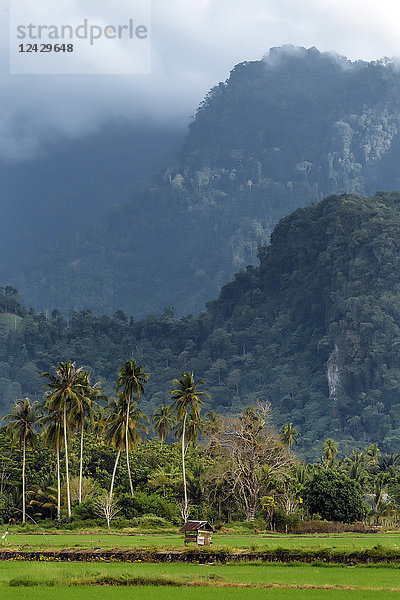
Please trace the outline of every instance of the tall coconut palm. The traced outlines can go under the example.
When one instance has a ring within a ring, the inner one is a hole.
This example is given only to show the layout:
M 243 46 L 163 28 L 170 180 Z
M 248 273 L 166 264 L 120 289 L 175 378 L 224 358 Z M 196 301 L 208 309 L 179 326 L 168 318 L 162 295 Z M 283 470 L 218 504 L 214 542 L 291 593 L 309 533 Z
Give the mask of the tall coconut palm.
M 332 465 L 334 461 L 334 459 L 338 451 L 338 447 L 336 442 L 333 439 L 330 438 L 326 439 L 323 445 L 323 455 L 324 457 L 327 462 L 327 464 Z
M 11 439 L 12 445 L 18 445 L 22 451 L 22 522 L 26 523 L 26 451 L 28 446 L 34 447 L 37 437 L 35 429 L 38 422 L 38 402 L 31 403 L 28 397 L 16 401 L 11 413 L 3 417 L 3 421 L 8 421 L 6 432 L 10 435 Z
M 93 400 L 101 398 L 101 385 L 99 382 L 92 386 L 90 383 L 90 374 L 86 371 L 80 371 L 80 382 L 82 386 L 82 393 L 77 396 L 75 401 L 72 406 L 72 416 L 71 414 L 72 421 L 78 429 L 80 434 L 80 458 L 79 485 L 78 500 L 80 504 L 82 500 L 83 457 L 84 433 L 85 422 L 88 419 L 93 426 L 94 420 L 94 415 Z
M 199 423 L 201 407 L 203 403 L 199 396 L 210 397 L 208 393 L 202 391 L 198 391 L 197 387 L 204 384 L 202 380 L 195 381 L 193 373 L 184 372 L 179 379 L 174 379 L 173 383 L 175 388 L 170 390 L 171 403 L 170 408 L 175 415 L 178 422 L 182 422 L 181 432 L 182 450 L 182 464 L 184 491 L 183 516 L 186 522 L 188 515 L 188 505 L 187 488 L 185 464 L 185 443 L 186 425 L 189 412 L 193 423 Z
M 96 403 L 93 408 L 94 408 L 94 422 L 93 431 L 96 442 L 104 439 L 106 429 L 107 421 L 107 412 L 105 407 L 100 405 Z M 103 400 L 109 401 L 105 395 Z
M 157 469 L 152 471 L 151 475 L 148 480 L 148 485 L 153 488 L 162 490 L 163 496 L 166 499 L 166 491 L 167 487 L 173 487 L 174 483 L 174 477 L 173 468 L 171 471 L 173 472 L 167 472 L 163 467 L 159 466 Z
M 291 423 L 284 425 L 281 430 L 281 437 L 284 444 L 290 447 L 292 447 L 293 443 L 297 444 L 297 439 L 300 435 L 300 434 L 294 427 L 292 423 Z
M 63 416 L 61 410 L 53 410 L 44 418 L 44 426 L 43 435 L 45 446 L 56 450 L 57 468 L 57 519 L 59 520 L 61 516 L 61 483 L 60 460 L 60 454 L 63 443 Z
M 365 453 L 359 451 L 353 450 L 351 456 L 347 456 L 344 461 L 344 465 L 347 469 L 347 472 L 351 479 L 355 480 L 362 486 L 366 482 L 368 475 L 367 467 L 368 467 L 367 457 Z
M 221 433 L 223 426 L 223 421 L 222 417 L 213 411 L 211 411 L 206 414 L 204 421 L 204 427 L 202 432 L 205 436 L 203 442 L 206 453 L 213 456 L 217 456 L 221 454 L 221 437 L 219 434 Z
M 140 394 L 144 392 L 144 387 L 150 376 L 144 372 L 141 366 L 136 363 L 134 359 L 129 359 L 119 370 L 119 375 L 117 383 L 117 393 L 121 392 L 127 403 L 127 410 L 126 429 L 125 434 L 126 438 L 125 443 L 127 466 L 130 487 L 132 498 L 133 496 L 133 488 L 129 458 L 129 452 L 128 427 L 130 411 L 134 396 L 136 396 L 138 401 L 140 400 Z
M 116 473 L 117 468 L 121 452 L 124 448 L 126 436 L 125 433 L 125 419 L 123 416 L 123 409 L 119 406 L 122 404 L 121 399 L 113 397 L 109 399 L 109 403 L 107 407 L 107 411 L 108 417 L 106 418 L 104 430 L 105 432 L 105 441 L 108 446 L 114 447 L 117 452 L 112 475 L 109 494 L 110 500 L 112 499 Z
M 172 430 L 174 426 L 175 422 L 174 418 L 169 407 L 162 405 L 155 413 L 152 420 L 153 428 L 156 433 L 163 444 L 165 440 L 168 435 Z
M 204 433 L 205 426 L 203 421 L 201 418 L 197 419 L 193 417 L 192 413 L 188 413 L 187 419 L 185 425 L 185 441 L 186 449 L 191 443 L 194 447 L 198 439 L 199 435 Z M 176 434 L 179 439 L 182 439 L 183 431 L 183 421 L 178 421 L 175 431 Z
M 55 371 L 55 375 L 51 373 L 43 373 L 42 377 L 46 377 L 50 381 L 43 387 L 50 388 L 46 395 L 46 404 L 49 411 L 58 411 L 62 412 L 63 418 L 64 444 L 65 455 L 66 473 L 67 503 L 68 517 L 71 518 L 71 505 L 69 479 L 68 444 L 68 437 L 69 429 L 72 418 L 74 406 L 80 402 L 85 394 L 82 377 L 82 368 L 76 369 L 75 364 L 69 361 L 64 362 L 60 362 L 57 367 L 53 367 Z
M 375 443 L 370 445 L 367 449 L 367 454 L 370 459 L 372 465 L 374 466 L 377 464 L 379 456 L 380 456 L 381 452 L 377 444 L 376 445 Z
M 222 418 L 214 411 L 209 411 L 206 415 L 204 423 L 204 433 L 207 435 L 214 435 L 220 431 L 223 423 Z
M 107 415 L 105 440 L 108 445 L 114 447 L 117 453 L 112 476 L 109 495 L 110 499 L 112 499 L 117 467 L 121 452 L 128 448 L 135 449 L 142 439 L 142 432 L 149 432 L 145 423 L 149 421 L 146 415 L 138 408 L 129 404 L 123 394 L 119 394 L 117 398 L 111 398 L 107 407 Z
M 376 520 L 376 525 L 379 525 L 379 520 L 382 515 L 385 511 L 385 505 L 389 505 L 387 490 L 387 486 L 390 480 L 390 475 L 384 472 L 380 472 L 375 478 L 374 487 L 374 494 L 372 494 L 372 507 L 375 512 Z

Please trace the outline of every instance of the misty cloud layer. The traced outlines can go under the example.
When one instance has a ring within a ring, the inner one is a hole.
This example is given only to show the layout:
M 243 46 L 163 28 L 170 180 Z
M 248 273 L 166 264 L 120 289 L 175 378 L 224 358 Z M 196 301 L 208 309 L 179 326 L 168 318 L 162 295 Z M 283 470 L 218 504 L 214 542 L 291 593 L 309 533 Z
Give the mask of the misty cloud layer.
M 83 136 L 118 118 L 133 120 L 187 120 L 210 87 L 228 77 L 230 69 L 240 61 L 260 59 L 270 47 L 289 43 L 306 47 L 315 46 L 322 51 L 334 51 L 349 58 L 370 60 L 386 56 L 400 55 L 400 6 L 396 0 L 382 0 L 378 3 L 370 0 L 326 0 L 322 3 L 316 0 L 249 0 L 245 3 L 241 0 L 152 0 L 152 32 L 153 66 L 151 75 L 117 76 L 43 76 L 9 75 L 8 30 L 8 11 L 5 0 L 0 0 L 0 157 L 14 159 L 35 154 L 42 145 L 61 137 Z M 120 0 L 116 5 L 115 16 L 126 12 L 125 6 L 133 7 L 131 0 Z M 51 1 L 37 0 L 42 6 L 51 15 Z

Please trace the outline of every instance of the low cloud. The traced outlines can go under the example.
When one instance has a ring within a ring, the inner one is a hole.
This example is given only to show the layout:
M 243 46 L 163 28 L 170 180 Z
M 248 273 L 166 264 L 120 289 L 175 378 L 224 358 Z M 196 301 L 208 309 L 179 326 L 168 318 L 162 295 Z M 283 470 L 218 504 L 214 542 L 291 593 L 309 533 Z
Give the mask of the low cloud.
M 118 118 L 140 121 L 146 119 L 165 121 L 188 120 L 209 88 L 228 77 L 230 69 L 240 61 L 260 59 L 271 47 L 289 43 L 306 47 L 315 46 L 322 51 L 332 50 L 349 58 L 371 60 L 386 56 L 400 56 L 400 6 L 396 0 L 382 0 L 378 3 L 367 0 L 326 0 L 322 3 L 316 0 L 248 0 L 194 0 L 152 0 L 152 73 L 148 75 L 119 76 L 111 75 L 62 76 L 10 75 L 8 49 L 8 16 L 5 0 L 0 0 L 0 157 L 14 160 L 31 156 L 49 141 L 64 137 L 84 136 Z M 132 7 L 132 0 L 119 0 L 115 10 L 115 18 L 126 13 L 126 6 Z M 51 1 L 36 0 L 43 8 L 43 13 L 51 15 Z M 77 6 L 84 0 L 74 0 Z

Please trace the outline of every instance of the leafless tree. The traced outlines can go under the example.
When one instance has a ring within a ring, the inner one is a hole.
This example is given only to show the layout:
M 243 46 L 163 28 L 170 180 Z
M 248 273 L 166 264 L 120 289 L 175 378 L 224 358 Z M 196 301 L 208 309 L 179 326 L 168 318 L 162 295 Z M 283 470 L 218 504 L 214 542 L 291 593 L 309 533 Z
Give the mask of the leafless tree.
M 298 511 L 299 507 L 299 502 L 294 495 L 289 492 L 290 491 L 285 491 L 282 496 L 281 499 L 281 504 L 287 514 L 292 514 Z
M 186 504 L 184 501 L 177 501 L 177 505 L 181 515 L 182 519 L 185 524 L 188 519 L 189 518 L 192 506 L 190 500 L 188 500 Z
M 120 512 L 120 508 L 118 506 L 118 502 L 114 499 L 108 493 L 104 493 L 104 494 L 95 500 L 93 506 L 94 511 L 97 515 L 106 519 L 108 529 L 110 529 L 110 525 L 115 516 Z
M 279 479 L 295 461 L 294 455 L 283 443 L 271 422 L 271 405 L 267 402 L 258 402 L 256 407 L 250 407 L 246 409 L 237 417 L 224 419 L 221 429 L 216 435 L 218 444 L 222 451 L 222 455 L 218 467 L 220 478 L 222 475 L 245 514 L 247 520 L 253 520 L 258 506 L 260 497 L 267 488 L 272 477 Z

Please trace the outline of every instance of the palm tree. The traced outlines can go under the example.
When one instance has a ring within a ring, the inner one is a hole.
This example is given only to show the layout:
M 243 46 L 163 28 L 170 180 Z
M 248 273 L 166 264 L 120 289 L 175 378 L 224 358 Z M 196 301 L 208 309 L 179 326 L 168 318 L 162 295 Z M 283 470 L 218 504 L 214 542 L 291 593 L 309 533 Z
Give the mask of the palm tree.
M 378 525 L 380 517 L 393 507 L 387 493 L 387 487 L 390 482 L 390 475 L 385 472 L 379 472 L 374 481 L 373 493 L 367 494 L 368 502 L 375 513 L 376 525 Z
M 33 517 L 44 517 L 49 516 L 52 520 L 54 511 L 56 507 L 55 503 L 56 499 L 53 488 L 47 488 L 46 490 L 42 490 L 38 485 L 34 485 L 31 490 L 28 491 L 27 494 L 30 498 L 29 506 L 35 511 Z
M 348 474 L 351 479 L 353 479 L 362 485 L 364 484 L 367 478 L 367 456 L 362 452 L 353 449 L 351 456 L 346 457 L 343 464 L 347 469 Z
M 367 449 L 367 454 L 373 466 L 377 464 L 378 459 L 381 452 L 377 444 L 376 445 L 375 443 L 370 445 Z
M 96 442 L 98 442 L 103 439 L 105 434 L 107 422 L 107 413 L 106 408 L 98 404 L 94 404 L 94 422 L 93 431 Z M 103 399 L 108 400 L 105 395 Z
M 205 426 L 203 421 L 201 418 L 196 420 L 191 413 L 189 413 L 187 419 L 185 427 L 185 435 L 186 449 L 190 444 L 194 445 L 198 441 L 199 434 L 203 434 Z M 181 439 L 183 434 L 183 421 L 179 421 L 176 427 L 175 432 L 178 438 Z
M 175 389 L 170 390 L 171 402 L 170 408 L 172 413 L 174 413 L 178 422 L 182 422 L 181 432 L 182 448 L 182 463 L 184 490 L 183 516 L 186 522 L 188 515 L 188 506 L 187 487 L 185 465 L 185 444 L 186 424 L 189 412 L 194 423 L 199 423 L 201 407 L 203 403 L 199 396 L 210 397 L 208 393 L 197 391 L 197 386 L 205 384 L 202 380 L 195 381 L 193 373 L 184 372 L 179 379 L 174 379 L 173 384 L 175 385 Z
M 152 471 L 151 475 L 148 480 L 148 485 L 156 489 L 161 489 L 163 493 L 163 497 L 166 498 L 166 488 L 174 485 L 173 473 L 167 473 L 163 467 L 159 466 L 156 470 Z
M 293 443 L 298 444 L 297 439 L 300 435 L 300 434 L 294 427 L 292 423 L 291 423 L 284 425 L 281 430 L 281 437 L 284 444 L 290 447 L 290 449 L 293 444 Z
M 145 373 L 140 365 L 136 364 L 135 359 L 129 359 L 119 370 L 119 375 L 117 383 L 117 393 L 121 391 L 123 396 L 127 402 L 127 414 L 125 435 L 126 437 L 125 444 L 127 465 L 131 494 L 133 498 L 133 487 L 129 459 L 129 452 L 128 427 L 131 404 L 135 394 L 139 402 L 140 399 L 140 394 L 144 392 L 144 387 L 149 377 L 149 375 Z
M 54 369 L 56 374 L 48 373 L 43 373 L 42 376 L 50 380 L 44 387 L 51 389 L 46 394 L 46 403 L 49 411 L 62 411 L 63 419 L 64 442 L 65 452 L 66 474 L 67 504 L 68 516 L 71 517 L 71 506 L 69 480 L 68 445 L 68 431 L 74 408 L 82 399 L 85 393 L 82 376 L 82 368 L 76 369 L 75 364 L 69 361 L 61 362 Z
M 378 471 L 387 472 L 391 477 L 396 478 L 397 472 L 397 467 L 400 462 L 400 455 L 395 453 L 389 454 L 380 455 L 377 467 Z
M 323 455 L 326 461 L 330 464 L 332 464 L 337 453 L 338 449 L 337 443 L 333 440 L 333 439 L 330 438 L 326 439 L 323 445 Z
M 90 385 L 90 374 L 86 371 L 81 371 L 80 374 L 82 389 L 82 394 L 77 397 L 75 402 L 72 407 L 72 420 L 79 430 L 80 434 L 80 460 L 79 483 L 79 487 L 78 500 L 80 505 L 82 498 L 83 459 L 84 427 L 87 418 L 93 426 L 94 420 L 94 412 L 92 402 L 94 398 L 98 399 L 101 395 L 101 384 L 97 383 L 93 386 Z
M 221 430 L 222 422 L 223 422 L 220 416 L 214 411 L 209 411 L 206 415 L 204 425 L 204 433 L 207 435 L 212 435 L 217 433 Z
M 222 430 L 223 424 L 223 420 L 220 415 L 219 415 L 213 411 L 211 411 L 206 414 L 204 422 L 204 427 L 202 433 L 205 437 L 204 441 L 203 441 L 205 452 L 213 456 L 217 456 L 221 454 L 220 434 Z
M 152 420 L 153 428 L 155 432 L 158 436 L 163 444 L 166 438 L 173 428 L 175 421 L 171 412 L 170 408 L 163 405 L 155 412 Z
M 38 402 L 31 403 L 28 397 L 16 401 L 11 413 L 3 417 L 3 421 L 9 421 L 5 431 L 11 436 L 12 445 L 18 444 L 22 452 L 22 522 L 26 523 L 26 479 L 25 475 L 26 469 L 26 450 L 28 446 L 34 447 L 36 440 L 36 434 L 35 427 L 38 421 Z
M 63 417 L 62 412 L 58 410 L 54 410 L 44 418 L 44 427 L 43 436 L 45 445 L 48 447 L 56 450 L 57 466 L 57 519 L 59 520 L 61 516 L 61 486 L 60 463 L 60 452 L 62 448 L 63 440 Z
M 112 499 L 115 478 L 117 467 L 121 452 L 129 447 L 135 449 L 142 439 L 141 432 L 148 432 L 147 426 L 143 422 L 149 420 L 140 409 L 135 407 L 133 411 L 130 405 L 128 414 L 128 403 L 123 394 L 119 394 L 117 398 L 111 398 L 107 407 L 106 436 L 106 443 L 116 449 L 117 453 L 112 476 L 109 495 L 110 499 Z

